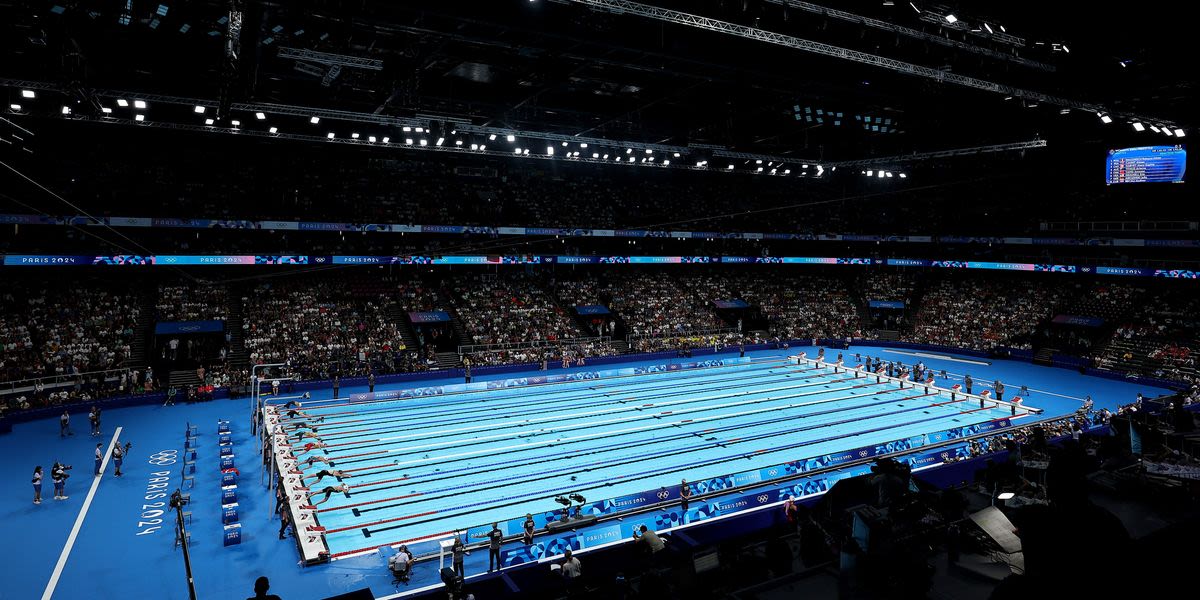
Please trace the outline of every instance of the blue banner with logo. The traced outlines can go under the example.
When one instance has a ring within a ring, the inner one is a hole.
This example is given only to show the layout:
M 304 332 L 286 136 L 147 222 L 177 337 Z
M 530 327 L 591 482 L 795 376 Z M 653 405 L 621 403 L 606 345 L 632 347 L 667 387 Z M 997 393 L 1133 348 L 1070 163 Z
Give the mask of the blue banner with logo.
M 225 321 L 221 320 L 204 320 L 202 321 L 161 321 L 156 323 L 155 330 L 155 335 L 174 334 L 211 333 L 224 331 Z
M 425 323 L 448 322 L 452 319 L 445 311 L 428 311 L 424 312 L 408 312 L 409 319 L 413 323 Z
M 749 304 L 743 300 L 739 299 L 728 299 L 724 300 L 712 300 L 713 304 L 718 308 L 725 309 L 737 309 L 748 308 Z
M 609 314 L 610 312 L 608 308 L 602 305 L 579 305 L 574 308 L 579 315 L 600 315 Z

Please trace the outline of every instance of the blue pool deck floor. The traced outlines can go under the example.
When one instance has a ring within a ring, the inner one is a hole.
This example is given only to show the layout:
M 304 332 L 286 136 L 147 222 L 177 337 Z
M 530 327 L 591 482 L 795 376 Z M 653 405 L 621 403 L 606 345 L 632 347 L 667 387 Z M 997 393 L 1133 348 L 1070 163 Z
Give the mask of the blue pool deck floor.
M 181 485 L 182 461 L 167 465 L 176 451 L 181 458 L 186 423 L 199 426 L 197 470 L 191 496 L 191 558 L 199 598 L 241 598 L 251 596 L 254 579 L 263 574 L 272 579 L 272 591 L 289 600 L 320 598 L 368 586 L 378 598 L 436 583 L 436 563 L 419 563 L 409 585 L 394 584 L 379 555 L 370 554 L 303 568 L 293 542 L 277 539 L 278 523 L 271 515 L 273 497 L 259 483 L 263 474 L 258 459 L 257 438 L 250 433 L 248 400 L 240 399 L 190 405 L 132 407 L 105 411 L 101 438 L 89 437 L 86 418 L 73 417 L 73 437 L 60 438 L 56 418 L 15 425 L 12 433 L 0 436 L 0 474 L 9 484 L 0 500 L 0 527 L 10 546 L 0 600 L 40 598 L 51 585 L 54 599 L 128 598 L 187 599 L 184 569 L 180 553 L 175 548 L 171 512 L 163 512 L 161 493 Z M 1100 408 L 1131 402 L 1139 392 L 1151 397 L 1167 391 L 1128 382 L 1089 377 L 1073 371 L 1015 362 L 930 352 L 917 358 L 908 350 L 854 347 L 844 353 L 850 365 L 855 351 L 912 364 L 919 359 L 939 373 L 945 368 L 952 380 L 970 372 L 978 390 L 998 378 L 1004 381 L 1010 398 L 1023 384 L 1030 389 L 1026 404 L 1044 409 L 1049 416 L 1074 413 L 1084 396 L 1090 394 Z M 243 535 L 241 545 L 223 547 L 216 426 L 219 419 L 230 419 L 241 482 L 238 499 Z M 114 477 L 112 464 L 101 478 L 85 515 L 80 514 L 93 482 L 93 452 L 98 442 L 108 443 L 117 427 L 122 428 L 121 441 L 133 443 L 121 478 Z M 596 419 L 636 417 L 637 411 L 616 411 L 608 415 L 590 415 L 568 423 L 585 431 L 605 433 L 636 423 L 615 422 L 595 425 Z M 67 484 L 68 500 L 54 501 L 48 470 L 55 459 L 74 466 Z M 752 396 L 695 401 L 721 392 L 682 392 L 667 400 L 683 400 L 679 408 L 711 408 L 713 403 L 748 401 Z M 47 472 L 42 505 L 33 505 L 29 481 L 35 464 Z M 723 474 L 734 470 L 719 465 L 671 474 L 669 480 Z M 773 456 L 769 462 L 778 463 L 819 454 L 820 448 L 806 448 Z M 803 350 L 814 356 L 812 347 L 750 353 L 755 359 L 779 359 Z M 473 552 L 465 562 L 468 574 L 486 571 L 486 552 Z M 504 419 L 479 422 L 490 427 L 449 434 L 470 437 L 505 434 L 490 428 Z M 685 463 L 718 457 L 711 448 L 669 459 Z M 438 416 L 438 428 L 471 428 L 451 413 Z M 556 483 L 521 481 L 514 489 L 535 493 Z M 501 473 L 520 477 L 538 469 L 523 462 Z M 605 410 L 600 407 L 556 407 L 554 413 Z M 387 441 L 388 450 L 411 444 L 414 437 Z M 513 440 L 485 440 L 477 449 L 488 450 Z M 612 473 L 644 469 L 619 464 Z M 380 513 L 395 514 L 414 506 L 399 506 Z M 344 549 L 362 542 L 346 535 Z M 777 423 L 755 431 L 763 433 L 784 427 Z M 312 394 L 318 400 L 330 398 L 330 391 Z M 60 569 L 56 569 L 67 545 L 71 547 Z M 647 389 L 663 380 L 646 378 Z M 367 391 L 343 387 L 342 394 Z M 765 404 L 738 407 L 747 410 L 769 406 Z M 661 360 L 621 365 L 662 364 Z M 450 497 L 427 502 L 450 504 Z M 428 490 L 452 486 L 438 483 Z M 644 480 L 631 488 L 645 489 Z M 331 512 L 330 527 L 338 522 Z

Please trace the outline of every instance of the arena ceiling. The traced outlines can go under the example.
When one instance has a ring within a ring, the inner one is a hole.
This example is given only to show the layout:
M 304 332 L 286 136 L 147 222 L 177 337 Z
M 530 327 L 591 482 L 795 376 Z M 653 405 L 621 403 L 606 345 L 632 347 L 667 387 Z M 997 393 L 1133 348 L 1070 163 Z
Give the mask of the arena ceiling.
M 235 61 L 228 58 L 229 1 L 117 0 L 94 2 L 0 2 L 1 76 L 11 105 L 20 103 L 18 82 L 40 82 L 75 102 L 72 117 L 101 110 L 105 90 L 199 99 L 251 127 L 269 125 L 231 108 L 246 102 L 401 118 L 442 119 L 479 126 L 679 146 L 719 146 L 733 151 L 834 161 L 1040 139 L 1069 144 L 1118 138 L 1162 144 L 1167 138 L 1136 135 L 1128 125 L 1134 117 L 1191 131 L 1195 70 L 1188 67 L 1184 19 L 1130 19 L 1121 13 L 1022 1 L 987 6 L 868 1 L 826 3 L 847 14 L 821 14 L 824 7 L 790 0 L 647 0 L 638 6 L 682 11 L 736 25 L 1005 86 L 987 90 L 735 35 L 619 11 L 621 3 L 548 0 L 338 1 L 334 0 L 238 1 L 243 17 Z M 58 117 L 59 102 L 24 102 L 21 115 Z M 1002 91 L 1013 87 L 1079 103 L 1073 107 Z M 1081 106 L 1100 106 L 1118 117 L 1109 125 Z M 147 119 L 167 118 L 165 107 L 150 107 Z M 170 115 L 170 120 L 213 118 L 207 115 Z M 305 119 L 286 125 L 294 130 L 308 125 Z

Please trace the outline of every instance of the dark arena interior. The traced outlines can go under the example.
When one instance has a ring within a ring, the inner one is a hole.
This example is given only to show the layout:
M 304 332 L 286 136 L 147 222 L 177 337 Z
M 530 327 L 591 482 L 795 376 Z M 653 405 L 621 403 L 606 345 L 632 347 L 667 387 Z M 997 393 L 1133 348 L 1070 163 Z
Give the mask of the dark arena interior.
M 1046 2 L 715 0 L 94 0 L 0 1 L 0 479 L 0 538 L 6 545 L 0 599 L 716 599 L 1004 599 L 1186 596 L 1200 532 L 1200 371 L 1200 207 L 1185 174 L 1196 106 L 1196 43 L 1182 5 L 1145 8 Z

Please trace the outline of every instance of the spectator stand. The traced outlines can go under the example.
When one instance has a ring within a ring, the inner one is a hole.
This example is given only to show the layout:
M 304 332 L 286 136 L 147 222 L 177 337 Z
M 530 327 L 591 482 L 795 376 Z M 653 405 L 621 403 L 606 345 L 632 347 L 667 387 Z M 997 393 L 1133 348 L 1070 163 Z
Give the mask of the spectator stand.
M 538 340 L 526 342 L 463 345 L 458 347 L 458 351 L 461 356 L 470 357 L 473 365 L 482 367 L 509 364 L 539 363 L 543 360 L 549 362 L 560 362 L 565 359 L 573 363 L 580 359 L 613 356 L 620 352 L 612 345 L 612 338 L 607 336 L 585 337 L 556 340 Z

